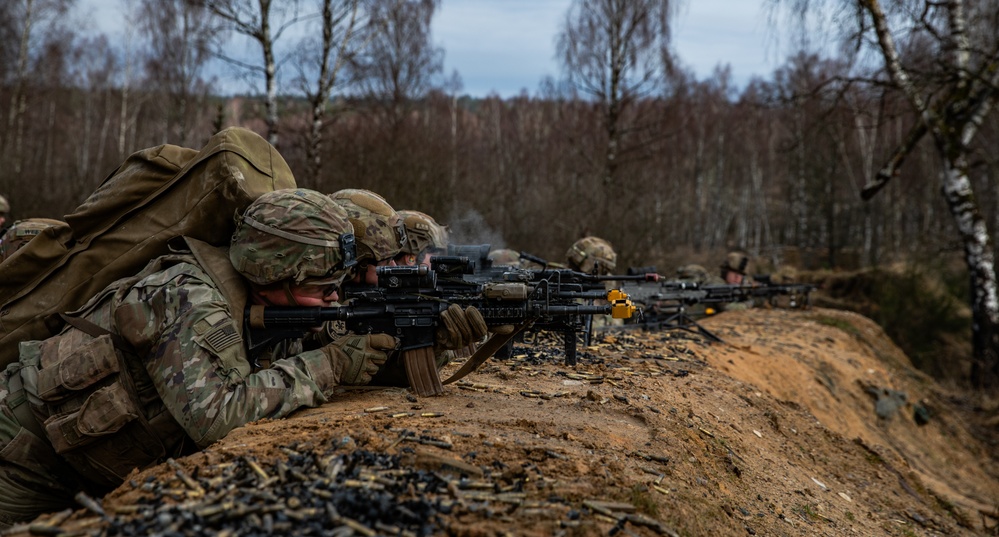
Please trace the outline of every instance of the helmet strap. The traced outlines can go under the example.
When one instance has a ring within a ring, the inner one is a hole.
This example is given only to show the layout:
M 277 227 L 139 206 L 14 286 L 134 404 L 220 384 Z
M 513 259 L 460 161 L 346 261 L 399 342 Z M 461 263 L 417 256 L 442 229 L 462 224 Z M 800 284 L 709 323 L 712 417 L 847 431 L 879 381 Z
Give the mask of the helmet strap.
M 294 295 L 291 290 L 291 281 L 285 280 L 282 286 L 287 300 L 290 305 L 298 306 L 300 305 L 297 301 Z

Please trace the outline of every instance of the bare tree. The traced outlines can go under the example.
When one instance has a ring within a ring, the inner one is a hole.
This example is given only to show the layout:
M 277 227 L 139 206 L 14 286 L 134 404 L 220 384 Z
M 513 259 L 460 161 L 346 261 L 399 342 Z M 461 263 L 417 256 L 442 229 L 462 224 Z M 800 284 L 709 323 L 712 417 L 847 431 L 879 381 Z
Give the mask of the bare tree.
M 297 54 L 299 74 L 295 81 L 309 102 L 311 118 L 307 141 L 306 156 L 309 176 L 317 186 L 321 180 L 322 164 L 321 153 L 324 127 L 326 123 L 330 97 L 335 88 L 346 84 L 340 74 L 350 57 L 357 53 L 357 49 L 362 46 L 366 27 L 366 17 L 361 0 L 321 0 L 320 38 L 306 37 L 300 42 Z
M 262 56 L 262 63 L 254 63 L 242 60 L 228 53 L 228 42 L 220 40 L 216 44 L 216 53 L 220 58 L 249 72 L 263 74 L 265 83 L 266 105 L 266 115 L 265 120 L 268 132 L 268 139 L 272 145 L 278 146 L 279 138 L 278 115 L 277 76 L 280 63 L 275 52 L 275 44 L 288 29 L 299 22 L 299 0 L 276 1 L 270 0 L 190 0 L 201 3 L 228 25 L 228 29 L 251 39 L 260 45 Z
M 392 132 L 398 130 L 414 100 L 424 96 L 432 86 L 432 78 L 442 71 L 443 51 L 430 43 L 430 22 L 441 0 L 371 0 L 371 39 L 364 53 L 354 65 L 358 75 L 360 87 L 365 95 L 374 102 L 378 103 L 387 117 Z
M 603 165 L 603 181 L 608 185 L 615 182 L 623 136 L 637 126 L 622 124 L 627 107 L 659 90 L 671 57 L 668 51 L 670 39 L 670 23 L 677 5 L 676 0 L 582 0 L 573 4 L 568 13 L 562 30 L 558 37 L 558 52 L 570 83 L 574 88 L 590 98 L 595 98 L 603 110 L 603 127 L 607 137 Z
M 37 55 L 46 30 L 45 25 L 58 25 L 58 21 L 66 14 L 69 6 L 69 0 L 17 0 L 7 7 L 8 13 L 16 22 L 18 37 L 18 44 L 15 63 L 7 123 L 6 135 L 3 139 L 3 154 L 12 165 L 12 171 L 16 177 L 20 173 L 23 162 L 24 126 L 28 97 L 26 86 L 30 83 L 29 74 L 33 53 Z
M 169 105 L 165 111 L 163 141 L 187 146 L 197 139 L 192 131 L 191 122 L 202 115 L 201 107 L 209 87 L 202 75 L 206 64 L 211 54 L 211 37 L 219 31 L 217 22 L 203 6 L 189 0 L 142 0 L 137 13 L 141 36 L 146 42 L 145 70 L 147 91 L 161 91 Z
M 999 34 L 995 30 L 999 17 L 999 3 L 989 0 L 967 4 L 962 0 L 895 0 L 885 3 L 879 0 L 834 0 L 831 5 L 841 7 L 854 21 L 845 37 L 855 51 L 876 53 L 878 70 L 867 80 L 890 87 L 904 96 L 914 116 L 914 123 L 908 134 L 862 191 L 863 199 L 870 199 L 901 172 L 901 167 L 923 138 L 929 136 L 940 163 L 938 175 L 942 192 L 962 243 L 971 281 L 974 360 L 971 381 L 980 388 L 991 388 L 999 384 L 999 295 L 997 289 L 994 246 L 971 182 L 974 140 L 985 118 L 992 113 L 999 90 Z M 791 0 L 787 5 L 798 13 L 829 6 L 829 2 L 821 0 Z

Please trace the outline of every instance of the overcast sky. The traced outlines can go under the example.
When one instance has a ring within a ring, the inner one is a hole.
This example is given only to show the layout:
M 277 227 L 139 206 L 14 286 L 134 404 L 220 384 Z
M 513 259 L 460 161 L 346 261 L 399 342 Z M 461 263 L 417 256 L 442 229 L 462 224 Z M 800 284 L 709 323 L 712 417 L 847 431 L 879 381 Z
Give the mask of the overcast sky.
M 545 76 L 560 77 L 559 64 L 555 57 L 555 39 L 572 0 L 443 0 L 441 10 L 435 15 L 432 25 L 432 41 L 445 49 L 445 76 L 457 70 L 463 82 L 463 93 L 480 97 L 495 92 L 504 97 L 517 96 L 524 88 L 533 96 Z M 741 88 L 753 75 L 768 78 L 778 64 L 772 47 L 767 46 L 768 31 L 761 5 L 766 0 L 687 0 L 674 24 L 674 46 L 681 63 L 702 79 L 709 78 L 717 65 L 731 65 L 733 80 Z M 80 0 L 82 11 L 91 13 L 98 29 L 114 37 L 122 34 L 123 7 L 131 0 Z M 233 80 L 223 91 L 248 91 L 244 83 Z
M 434 43 L 445 48 L 445 75 L 457 70 L 462 78 L 465 93 L 481 97 L 493 91 L 504 97 L 518 95 L 523 88 L 533 95 L 544 76 L 559 76 L 559 65 L 555 57 L 555 39 L 572 0 L 443 0 L 442 9 L 435 16 L 432 28 Z M 767 29 L 762 8 L 762 0 L 688 0 L 674 23 L 675 46 L 679 59 L 701 79 L 709 77 L 717 65 L 730 63 L 734 82 L 742 87 L 753 75 L 768 77 L 777 66 L 772 47 L 767 46 Z

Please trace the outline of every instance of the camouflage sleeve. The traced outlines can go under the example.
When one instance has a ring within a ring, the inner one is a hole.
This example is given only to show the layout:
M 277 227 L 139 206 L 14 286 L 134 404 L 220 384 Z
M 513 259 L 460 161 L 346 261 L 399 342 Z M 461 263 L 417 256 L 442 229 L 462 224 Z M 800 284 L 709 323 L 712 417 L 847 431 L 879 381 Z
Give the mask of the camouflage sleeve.
M 210 280 L 194 267 L 186 264 L 186 269 L 174 267 L 146 278 L 131 288 L 116 308 L 115 323 L 121 335 L 127 338 L 145 360 L 145 367 L 167 408 L 198 446 L 204 447 L 223 437 L 234 428 L 262 418 L 280 418 L 301 407 L 319 406 L 327 401 L 327 395 L 336 384 L 336 376 L 328 358 L 317 349 L 274 361 L 270 368 L 252 373 L 245 348 L 224 299 Z

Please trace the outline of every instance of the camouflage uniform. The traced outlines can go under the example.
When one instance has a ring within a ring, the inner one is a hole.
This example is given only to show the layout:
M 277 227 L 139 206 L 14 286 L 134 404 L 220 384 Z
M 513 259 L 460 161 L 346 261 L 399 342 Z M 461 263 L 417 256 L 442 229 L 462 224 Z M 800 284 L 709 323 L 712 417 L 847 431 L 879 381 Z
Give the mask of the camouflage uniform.
M 257 261 L 276 254 L 264 244 L 248 245 L 238 239 L 273 224 L 266 213 L 275 207 L 264 203 L 282 191 L 263 195 L 246 212 L 262 207 L 252 225 L 248 216 L 239 224 L 232 249 L 247 254 L 241 265 L 256 276 L 236 272 L 225 250 L 189 239 L 190 249 L 154 259 L 137 275 L 117 280 L 66 319 L 69 323 L 57 337 L 20 343 L 20 359 L 0 374 L 0 527 L 73 505 L 76 491 L 101 494 L 119 485 L 133 468 L 141 468 L 204 448 L 239 426 L 263 418 L 281 418 L 301 407 L 325 404 L 351 365 L 343 352 L 331 347 L 293 354 L 301 346 L 285 345 L 272 348 L 270 368 L 255 371 L 242 339 L 242 305 L 248 300 L 244 278 L 271 284 L 267 276 L 286 276 L 297 284 L 338 283 L 345 273 L 337 239 L 352 231 L 342 211 L 320 213 L 318 218 L 330 217 L 332 225 L 306 238 L 312 245 L 297 245 L 302 255 L 275 269 Z M 320 211 L 333 207 L 321 193 L 306 194 L 306 201 L 326 200 Z M 294 222 L 300 230 L 315 223 L 316 213 Z
M 35 236 L 42 232 L 43 230 L 54 226 L 67 225 L 66 223 L 57 220 L 44 218 L 33 218 L 15 221 L 0 238 L 0 262 L 2 262 Z

